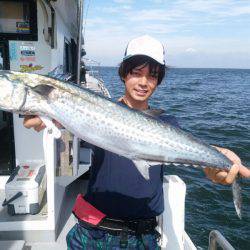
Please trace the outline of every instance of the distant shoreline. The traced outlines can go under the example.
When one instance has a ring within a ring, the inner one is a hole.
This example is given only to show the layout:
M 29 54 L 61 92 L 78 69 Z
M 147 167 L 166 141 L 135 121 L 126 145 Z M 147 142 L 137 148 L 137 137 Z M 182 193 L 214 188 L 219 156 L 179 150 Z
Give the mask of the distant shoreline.
M 209 68 L 195 67 L 197 68 L 191 67 L 181 67 L 171 66 L 167 65 L 168 69 L 201 69 L 205 70 L 203 69 L 209 70 L 207 69 L 212 70 L 250 70 L 250 68 L 218 68 L 220 67 L 216 68 Z M 108 66 L 102 65 L 104 66 L 92 66 L 95 67 L 100 67 L 113 68 L 117 68 L 120 66 Z

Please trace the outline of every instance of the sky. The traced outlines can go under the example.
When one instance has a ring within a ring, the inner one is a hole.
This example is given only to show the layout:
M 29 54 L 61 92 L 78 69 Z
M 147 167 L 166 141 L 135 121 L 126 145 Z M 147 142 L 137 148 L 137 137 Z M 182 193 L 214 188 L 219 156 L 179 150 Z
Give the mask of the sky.
M 117 66 L 121 61 L 123 57 L 124 51 L 130 39 L 146 34 L 152 36 L 162 42 L 166 50 L 166 59 L 167 65 L 172 67 L 199 68 L 245 68 L 250 69 L 250 0 L 147 0 L 143 1 L 137 0 L 84 0 L 84 26 L 85 48 L 87 52 L 87 58 L 100 62 L 101 66 Z

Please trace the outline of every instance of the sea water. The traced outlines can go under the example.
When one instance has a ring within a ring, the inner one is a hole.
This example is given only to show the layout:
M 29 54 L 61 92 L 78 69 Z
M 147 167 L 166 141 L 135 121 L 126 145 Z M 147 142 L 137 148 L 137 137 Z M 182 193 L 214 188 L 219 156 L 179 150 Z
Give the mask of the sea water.
M 169 114 L 175 116 L 182 128 L 208 143 L 230 149 L 239 155 L 245 165 L 250 167 L 250 69 L 188 69 L 170 68 L 167 72 L 166 77 L 162 83 L 157 89 L 150 101 L 150 106 L 163 109 Z M 236 216 L 232 198 L 231 186 L 225 186 L 213 183 L 206 178 L 202 170 L 184 166 L 182 167 L 166 167 L 165 174 L 175 174 L 179 176 L 183 179 L 187 186 L 185 221 L 185 228 L 195 245 L 201 248 L 207 249 L 209 232 L 215 229 L 220 231 L 236 249 L 250 249 L 250 180 L 242 180 L 243 209 L 242 214 L 242 221 Z M 124 85 L 119 78 L 117 71 L 118 67 L 100 67 L 99 72 L 100 76 L 104 81 L 113 98 L 118 99 L 124 92 Z

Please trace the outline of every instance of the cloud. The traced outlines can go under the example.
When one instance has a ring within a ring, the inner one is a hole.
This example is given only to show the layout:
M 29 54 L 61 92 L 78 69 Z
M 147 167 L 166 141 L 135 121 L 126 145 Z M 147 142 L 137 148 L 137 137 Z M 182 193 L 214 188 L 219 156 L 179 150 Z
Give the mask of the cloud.
M 134 37 L 138 35 L 136 34 L 140 34 L 142 35 L 147 34 L 160 39 L 161 37 L 166 36 L 169 34 L 170 34 L 176 30 L 172 27 L 165 24 L 161 24 L 153 23 L 152 24 L 148 23 L 144 24 L 143 23 L 136 26 L 130 28 L 130 34 L 133 34 L 134 32 Z
M 243 1 L 239 0 L 235 1 L 229 0 L 211 0 L 207 1 L 201 0 L 181 0 L 176 2 L 175 7 L 176 9 L 180 9 L 184 10 L 185 9 L 187 13 L 199 13 L 197 12 L 203 13 L 207 16 L 227 17 L 234 16 L 239 16 L 243 15 L 248 14 L 250 13 L 250 2 L 248 1 Z
M 160 4 L 164 3 L 164 0 L 151 0 L 151 2 L 156 4 Z
M 226 65 L 231 64 L 225 60 L 231 57 L 234 62 L 234 67 L 237 62 L 237 55 L 239 55 L 238 65 L 247 65 L 247 58 L 244 54 L 249 56 L 250 46 L 250 30 L 248 26 L 250 22 L 250 1 L 216 0 L 211 0 L 207 1 L 201 0 L 177 0 L 173 1 L 159 0 L 144 1 L 143 5 L 137 1 L 131 1 L 115 0 L 113 1 L 100 1 L 96 6 L 92 6 L 86 26 L 86 44 L 87 54 L 94 59 L 102 62 L 102 65 L 117 65 L 121 59 L 128 41 L 133 38 L 140 35 L 148 34 L 160 40 L 167 47 L 167 58 L 177 66 L 182 65 L 193 59 L 193 65 L 205 64 L 205 57 L 209 58 L 212 63 L 212 57 L 217 58 L 216 60 L 221 57 L 220 64 L 224 60 Z M 250 69 L 250 60 L 248 63 Z
M 123 4 L 131 4 L 135 1 L 131 0 L 113 0 L 114 3 Z
M 188 53 L 193 53 L 197 52 L 197 50 L 193 48 L 188 48 L 184 51 Z
M 121 15 L 121 13 L 124 13 L 122 12 L 127 11 L 131 9 L 133 7 L 130 5 L 120 5 L 118 6 L 111 6 L 103 7 L 101 10 L 102 12 L 107 13 L 111 13 L 111 14 L 115 13 Z
M 245 15 L 249 15 L 250 13 L 250 6 L 246 6 L 242 7 L 237 7 L 233 8 L 229 11 L 221 11 L 219 14 L 222 16 L 232 17 L 233 16 L 235 17 Z
M 184 12 L 181 10 L 177 10 L 171 11 L 173 10 L 155 9 L 145 9 L 143 10 L 133 11 L 129 13 L 125 13 L 129 19 L 129 20 L 134 21 L 153 21 L 151 20 L 158 21 L 167 21 L 174 20 L 180 18 L 182 19 L 184 16 Z
M 207 1 L 201 0 L 191 0 L 193 1 L 187 0 L 179 0 L 181 1 L 176 1 L 176 7 L 179 8 L 185 8 L 189 13 L 189 11 L 204 12 L 215 10 L 216 10 L 222 7 L 225 8 L 232 5 L 232 1 L 226 0 L 211 0 Z

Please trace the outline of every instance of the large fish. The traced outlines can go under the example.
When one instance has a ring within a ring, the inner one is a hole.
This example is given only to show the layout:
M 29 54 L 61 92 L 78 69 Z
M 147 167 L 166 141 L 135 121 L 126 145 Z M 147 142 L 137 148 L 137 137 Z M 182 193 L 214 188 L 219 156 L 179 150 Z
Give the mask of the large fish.
M 161 121 L 157 120 L 150 116 L 141 112 L 130 109 L 111 100 L 79 86 L 40 75 L 8 71 L 0 71 L 0 109 L 14 113 L 44 116 L 47 116 L 58 121 L 67 129 L 78 137 L 90 143 L 133 160 L 136 166 L 143 176 L 148 180 L 149 174 L 148 168 L 156 162 L 161 163 L 171 163 L 188 164 L 201 166 L 206 166 L 219 169 L 229 170 L 232 165 L 231 161 L 214 148 L 202 142 L 190 134 Z M 240 188 L 236 181 L 232 184 L 233 190 L 234 203 L 238 216 L 241 217 L 241 201 Z

